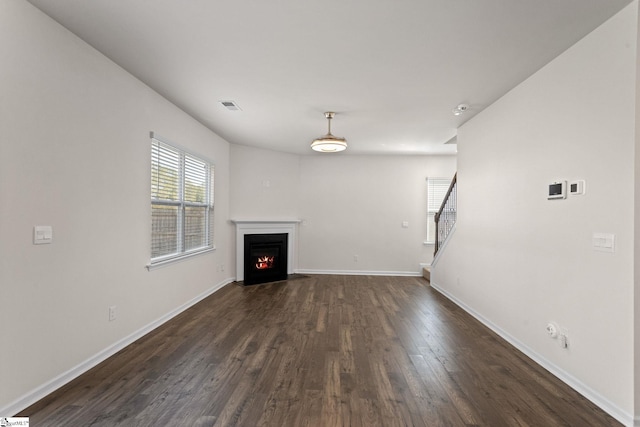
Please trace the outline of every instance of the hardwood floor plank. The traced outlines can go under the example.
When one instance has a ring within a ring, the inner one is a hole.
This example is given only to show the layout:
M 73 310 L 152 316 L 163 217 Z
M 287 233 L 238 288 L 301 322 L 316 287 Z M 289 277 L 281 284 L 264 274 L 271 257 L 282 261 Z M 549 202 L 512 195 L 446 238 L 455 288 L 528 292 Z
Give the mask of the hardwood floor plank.
M 425 390 L 429 397 L 429 407 L 437 414 L 436 417 L 441 422 L 437 425 L 465 426 L 468 425 L 462 418 L 460 413 L 451 398 L 441 386 L 436 376 L 432 374 L 430 369 L 424 356 L 420 355 L 412 355 L 410 357 L 414 366 L 421 375 L 421 379 L 425 385 Z
M 307 389 L 302 396 L 302 404 L 294 422 L 290 426 L 313 427 L 322 427 L 321 421 L 322 413 L 322 390 L 311 390 Z
M 476 426 L 616 426 L 620 424 L 435 291 L 422 278 L 362 276 L 315 276 L 256 286 L 228 285 L 18 415 L 29 416 L 33 426 L 153 426 L 164 425 L 217 426 L 385 426 L 465 427 Z
M 323 425 L 332 426 L 340 425 L 342 418 L 340 399 L 342 394 L 340 377 L 339 354 L 335 352 L 329 352 L 325 358 L 323 395 L 322 416 L 321 420 Z
M 351 337 L 351 329 L 347 326 L 341 325 L 339 333 L 340 333 L 340 364 L 339 364 L 341 373 L 353 373 L 356 368 L 356 363 L 354 358 L 353 345 Z

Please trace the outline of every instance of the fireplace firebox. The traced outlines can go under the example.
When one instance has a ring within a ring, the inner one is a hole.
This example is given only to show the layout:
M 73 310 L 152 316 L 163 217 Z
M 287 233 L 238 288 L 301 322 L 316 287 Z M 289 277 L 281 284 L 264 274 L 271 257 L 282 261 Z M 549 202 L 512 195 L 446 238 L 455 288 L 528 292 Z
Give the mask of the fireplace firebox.
M 285 232 L 281 234 L 244 234 L 244 285 L 250 285 L 283 280 L 287 280 L 287 246 L 288 236 Z

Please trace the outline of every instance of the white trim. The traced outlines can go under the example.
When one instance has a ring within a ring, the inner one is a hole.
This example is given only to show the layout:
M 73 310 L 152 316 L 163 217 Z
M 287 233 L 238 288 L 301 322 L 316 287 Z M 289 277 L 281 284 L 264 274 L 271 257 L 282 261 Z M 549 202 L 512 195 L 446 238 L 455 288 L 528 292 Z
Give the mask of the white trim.
M 373 271 L 351 270 L 324 270 L 302 269 L 298 269 L 295 273 L 306 274 L 333 275 L 358 275 L 381 276 L 392 276 L 415 277 L 420 277 L 422 276 L 421 272 L 412 272 L 390 271 Z
M 244 281 L 244 234 L 275 234 L 284 233 L 288 234 L 287 245 L 287 274 L 292 274 L 296 272 L 297 264 L 297 227 L 301 220 L 231 220 L 236 226 L 236 281 Z
M 234 219 L 230 220 L 230 221 L 236 224 L 249 224 L 247 225 L 256 224 L 297 224 L 301 223 L 301 220 L 294 219 L 284 220 L 232 220 Z
M 234 281 L 233 278 L 227 278 L 221 282 L 194 298 L 138 330 L 116 342 L 74 367 L 27 393 L 4 407 L 0 407 L 0 413 L 3 416 L 11 416 L 20 412 L 38 401 L 81 375 L 134 342 L 176 316 L 214 293 L 226 285 Z
M 557 366 L 502 329 L 453 295 L 432 281 L 431 282 L 431 287 L 453 302 L 516 348 L 542 367 L 565 383 L 620 422 L 627 426 L 639 426 L 640 417 L 635 417 L 635 422 L 633 415 L 628 413 L 593 389 L 583 383 L 578 379 Z
M 160 261 L 151 262 L 145 266 L 150 271 L 175 263 L 184 261 L 194 257 L 208 253 L 216 250 L 215 246 L 208 248 L 185 253 L 181 254 L 183 255 L 169 257 Z

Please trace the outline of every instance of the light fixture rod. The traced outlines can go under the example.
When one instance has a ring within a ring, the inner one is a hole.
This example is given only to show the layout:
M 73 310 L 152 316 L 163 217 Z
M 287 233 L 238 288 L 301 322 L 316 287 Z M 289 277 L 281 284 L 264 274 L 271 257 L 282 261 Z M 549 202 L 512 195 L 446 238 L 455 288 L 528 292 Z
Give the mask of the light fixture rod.
M 325 112 L 325 117 L 327 118 L 328 122 L 328 135 L 331 135 L 331 118 L 332 120 L 335 114 L 334 112 Z

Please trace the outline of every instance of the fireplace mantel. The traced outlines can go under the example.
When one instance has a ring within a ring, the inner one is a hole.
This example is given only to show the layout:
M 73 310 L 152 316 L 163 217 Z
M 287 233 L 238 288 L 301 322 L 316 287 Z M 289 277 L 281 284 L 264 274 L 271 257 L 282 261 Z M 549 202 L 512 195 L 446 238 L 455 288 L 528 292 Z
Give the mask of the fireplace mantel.
M 298 224 L 302 221 L 293 219 L 285 220 L 245 220 L 230 220 L 236 225 L 236 280 L 240 281 L 244 280 L 244 234 L 263 234 L 288 233 L 287 274 L 293 274 L 297 268 L 297 232 Z

